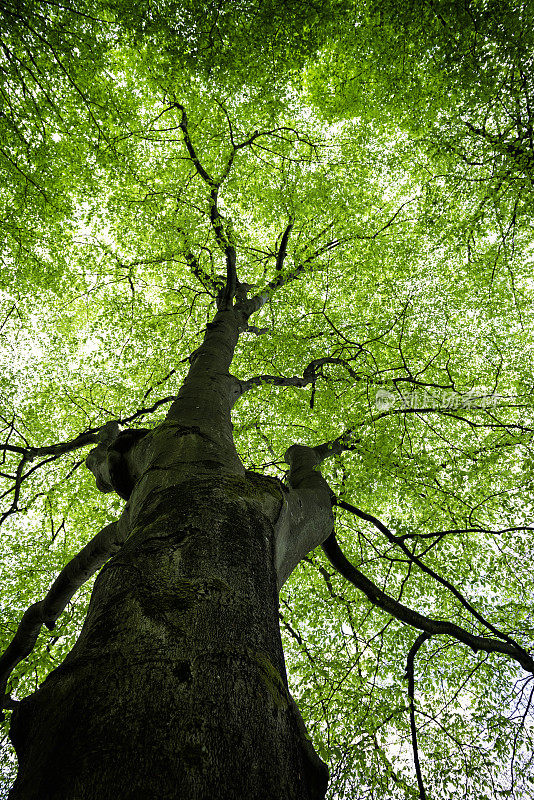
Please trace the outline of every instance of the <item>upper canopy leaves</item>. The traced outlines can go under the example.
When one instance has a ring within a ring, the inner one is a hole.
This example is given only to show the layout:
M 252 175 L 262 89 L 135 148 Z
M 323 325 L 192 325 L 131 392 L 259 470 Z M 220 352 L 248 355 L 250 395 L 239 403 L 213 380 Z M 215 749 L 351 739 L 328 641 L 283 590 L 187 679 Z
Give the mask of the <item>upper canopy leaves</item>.
M 5 239 L 0 273 L 1 421 L 6 445 L 39 448 L 111 421 L 156 423 L 174 395 L 226 277 L 227 243 L 235 249 L 238 280 L 269 299 L 250 322 L 266 334 L 243 333 L 232 370 L 250 385 L 234 408 L 236 442 L 247 467 L 282 474 L 284 451 L 297 440 L 314 446 L 349 431 L 353 449 L 323 465 L 323 471 L 337 495 L 378 517 L 434 570 L 456 586 L 493 623 L 530 647 L 532 439 L 532 238 L 531 9 L 515 3 L 312 4 L 106 4 L 74 7 L 52 3 L 5 6 L 1 52 L 2 131 L 2 216 Z M 415 634 L 375 610 L 314 557 L 289 583 L 282 605 L 295 684 L 334 769 L 335 796 L 413 797 L 403 666 Z M 436 639 L 416 656 L 417 691 L 429 702 L 420 739 L 424 779 L 439 798 L 454 795 L 449 764 L 462 762 L 464 793 L 478 799 L 508 785 L 503 766 L 515 747 L 516 761 L 524 759 L 528 742 L 525 685 L 512 697 L 504 663 Z M 6 640 L 24 608 L 41 596 L 68 557 L 117 514 L 112 499 L 106 509 L 86 470 L 78 468 L 87 450 L 41 455 L 23 464 L 24 482 L 15 481 L 21 452 L 6 451 L 4 509 L 27 508 L 28 517 L 12 513 L 4 524 L 1 557 L 5 587 Z M 421 571 L 373 525 L 338 509 L 338 537 L 361 571 L 409 607 L 481 631 L 456 598 Z M 55 643 L 45 640 L 32 665 L 41 679 L 73 635 L 65 622 Z M 196 162 L 184 136 L 183 109 Z

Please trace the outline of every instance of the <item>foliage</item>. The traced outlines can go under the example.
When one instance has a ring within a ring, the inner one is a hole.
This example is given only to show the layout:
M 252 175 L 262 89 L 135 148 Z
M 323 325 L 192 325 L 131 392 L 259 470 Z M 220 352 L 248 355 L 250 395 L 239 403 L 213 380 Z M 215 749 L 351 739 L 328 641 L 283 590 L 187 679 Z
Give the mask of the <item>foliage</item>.
M 337 507 L 337 535 L 345 553 L 375 584 L 410 608 L 487 636 L 489 630 L 448 590 L 414 563 L 414 555 L 457 590 L 492 626 L 529 649 L 532 638 L 532 404 L 533 304 L 531 54 L 530 6 L 500 2 L 378 2 L 365 4 L 158 4 L 94 4 L 16 3 L 4 9 L 0 87 L 2 99 L 2 218 L 5 237 L 0 275 L 2 477 L 2 643 L 9 643 L 24 609 L 43 595 L 59 570 L 98 529 L 117 516 L 120 501 L 100 495 L 83 463 L 88 448 L 61 453 L 37 450 L 118 419 L 124 425 L 155 425 L 175 394 L 215 303 L 225 259 L 210 219 L 213 198 L 185 146 L 182 107 L 187 111 L 188 131 L 205 170 L 222 182 L 218 200 L 225 231 L 238 253 L 238 277 L 260 290 L 274 280 L 282 235 L 292 220 L 283 284 L 251 322 L 266 334 L 244 333 L 232 369 L 239 378 L 263 376 L 235 407 L 236 444 L 247 468 L 283 477 L 283 453 L 294 441 L 314 445 L 350 430 L 351 449 L 326 461 L 322 470 L 337 497 L 381 519 L 406 547 L 395 545 L 373 523 Z M 420 797 L 414 770 L 405 659 L 419 633 L 378 608 L 334 572 L 322 553 L 315 552 L 293 575 L 281 596 L 281 618 L 292 688 L 320 754 L 331 763 L 331 798 Z M 428 798 L 532 797 L 532 676 L 499 653 L 473 652 L 452 638 L 436 635 L 422 645 L 415 660 L 415 707 L 421 768 Z M 18 669 L 10 688 L 14 696 L 30 692 L 69 649 L 83 619 L 88 593 L 84 589 L 53 632 L 42 633 L 36 650 Z M 2 767 L 6 786 L 13 765 L 6 745 Z

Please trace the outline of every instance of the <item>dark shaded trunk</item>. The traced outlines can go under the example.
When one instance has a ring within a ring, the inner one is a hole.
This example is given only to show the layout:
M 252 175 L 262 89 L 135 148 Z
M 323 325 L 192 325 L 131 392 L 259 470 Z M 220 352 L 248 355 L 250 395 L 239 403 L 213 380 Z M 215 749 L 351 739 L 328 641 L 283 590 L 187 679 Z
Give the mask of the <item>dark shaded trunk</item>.
M 141 509 L 129 540 L 97 577 L 89 613 L 80 638 L 66 660 L 15 713 L 11 733 L 20 761 L 19 777 L 13 789 L 11 800 L 103 800 L 107 798 L 163 798 L 191 800 L 252 798 L 270 800 L 303 800 L 322 795 L 309 784 L 320 781 L 308 759 L 307 746 L 287 690 L 279 628 L 272 519 L 264 512 L 280 504 L 273 482 L 253 476 L 193 480 L 154 493 L 146 507 Z
M 10 734 L 19 758 L 19 773 L 9 800 L 218 800 L 321 800 L 326 790 L 327 770 L 312 749 L 299 713 L 288 691 L 278 621 L 278 588 L 301 558 L 330 534 L 332 518 L 328 486 L 313 467 L 308 448 L 291 448 L 289 486 L 284 488 L 278 480 L 246 472 L 234 447 L 230 411 L 239 391 L 229 369 L 243 319 L 243 313 L 231 307 L 217 313 L 191 363 L 190 371 L 165 421 L 152 431 L 120 433 L 113 423 L 86 461 L 102 491 L 116 491 L 129 500 L 117 525 L 117 540 L 125 543 L 97 576 L 86 622 L 74 649 L 35 694 L 19 703 L 13 715 Z

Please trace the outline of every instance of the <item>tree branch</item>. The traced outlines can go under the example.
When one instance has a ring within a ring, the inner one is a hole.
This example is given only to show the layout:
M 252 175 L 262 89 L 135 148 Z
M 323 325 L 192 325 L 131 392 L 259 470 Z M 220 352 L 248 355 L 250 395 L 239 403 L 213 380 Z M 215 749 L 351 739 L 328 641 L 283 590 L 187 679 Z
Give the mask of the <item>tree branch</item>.
M 56 621 L 77 590 L 113 555 L 120 549 L 124 538 L 120 534 L 121 527 L 116 521 L 105 527 L 63 568 L 47 593 L 44 599 L 31 605 L 23 615 L 13 639 L 0 658 L 0 709 L 10 707 L 10 700 L 4 697 L 8 679 L 16 665 L 32 652 L 43 623 L 52 631 Z
M 221 309 L 230 307 L 232 303 L 236 290 L 237 282 L 237 273 L 236 268 L 237 256 L 235 246 L 227 229 L 224 224 L 224 220 L 218 209 L 218 186 L 213 186 L 210 195 L 211 202 L 210 219 L 215 235 L 217 242 L 225 254 L 227 275 L 225 288 L 218 306 Z
M 197 154 L 189 133 L 187 116 L 184 106 L 176 101 L 174 106 L 179 109 L 182 115 L 179 127 L 183 131 L 184 142 L 190 158 L 198 174 L 210 188 L 210 220 L 217 242 L 226 256 L 226 266 L 227 270 L 226 285 L 220 299 L 219 308 L 228 308 L 232 303 L 236 288 L 237 281 L 236 266 L 236 250 L 227 226 L 218 208 L 218 193 L 222 181 L 217 181 L 203 166 Z M 233 152 L 222 179 L 226 178 L 231 168 L 233 157 Z
M 339 240 L 333 240 L 328 242 L 284 275 L 281 271 L 286 254 L 288 237 L 293 227 L 293 220 L 291 220 L 283 235 L 280 247 L 277 254 L 276 267 L 276 277 L 268 283 L 264 291 L 257 294 L 248 301 L 249 307 L 248 313 L 249 315 L 257 311 L 271 299 L 276 290 L 288 284 L 297 278 L 308 269 L 309 265 L 316 257 L 329 251 L 343 243 Z
M 425 616 L 405 606 L 388 595 L 355 567 L 345 556 L 341 550 L 334 534 L 333 534 L 321 545 L 330 562 L 339 573 L 357 588 L 362 591 L 371 603 L 405 624 L 420 630 L 430 635 L 446 635 L 454 638 L 470 647 L 475 653 L 480 650 L 490 653 L 499 653 L 509 656 L 522 666 L 524 670 L 534 674 L 534 659 L 521 648 L 517 648 L 508 642 L 472 634 L 454 623 L 443 620 L 435 620 Z
M 318 373 L 318 369 L 323 366 L 329 364 L 335 364 L 343 366 L 354 380 L 362 380 L 362 376 L 355 372 L 349 365 L 349 360 L 337 357 L 323 357 L 310 362 L 304 369 L 302 377 L 296 376 L 289 377 L 268 375 L 259 375 L 240 382 L 241 390 L 244 393 L 254 388 L 263 384 L 292 387 L 303 388 L 315 382 L 318 376 L 327 377 Z
M 213 187 L 217 187 L 217 183 L 202 165 L 198 157 L 190 136 L 188 128 L 188 121 L 186 111 L 183 105 L 178 102 L 173 103 L 181 112 L 182 116 L 179 125 L 183 133 L 184 141 L 187 150 L 191 160 L 201 178 L 209 185 Z
M 281 272 L 287 253 L 287 246 L 290 234 L 293 228 L 293 219 L 291 217 L 282 237 L 279 249 L 277 254 L 275 268 L 277 273 Z
M 35 457 L 51 455 L 62 455 L 98 441 L 100 427 L 90 429 L 78 435 L 73 439 L 66 442 L 40 447 L 25 447 L 6 444 L 0 444 L 0 451 L 18 453 L 25 456 L 27 461 L 31 461 Z
M 192 273 L 199 281 L 206 290 L 215 296 L 221 287 L 217 285 L 215 278 L 201 268 L 197 258 L 189 249 L 184 254 L 186 262 Z
M 410 702 L 410 724 L 414 762 L 420 796 L 420 800 L 426 800 L 426 794 L 420 765 L 417 740 L 417 732 L 415 720 L 415 702 L 414 698 L 415 688 L 414 665 L 415 656 L 422 645 L 431 637 L 426 633 L 421 633 L 416 639 L 407 656 L 406 668 L 406 672 L 405 676 L 408 680 L 408 694 Z
M 128 417 L 121 419 L 109 421 L 98 428 L 93 428 L 80 434 L 70 441 L 38 447 L 11 445 L 7 443 L 0 445 L 0 451 L 20 454 L 21 458 L 14 479 L 14 485 L 3 493 L 2 498 L 13 492 L 14 498 L 10 509 L 0 516 L 0 525 L 4 522 L 6 518 L 17 511 L 17 505 L 21 490 L 22 482 L 38 469 L 58 457 L 91 444 L 98 444 L 102 439 L 103 432 L 111 426 L 115 426 L 128 424 L 154 411 L 162 405 L 173 402 L 177 397 L 173 395 L 162 398 L 149 407 L 141 408 Z M 24 474 L 24 466 L 40 456 L 50 456 L 39 463 L 34 465 Z
M 515 640 L 500 631 L 488 621 L 469 602 L 456 587 L 429 567 L 419 558 L 411 552 L 404 542 L 403 538 L 395 536 L 382 522 L 375 517 L 342 500 L 336 499 L 334 504 L 351 512 L 363 520 L 370 522 L 385 535 L 388 540 L 402 550 L 411 562 L 415 564 L 424 572 L 450 591 L 456 598 L 476 619 L 496 636 L 507 642 L 528 658 L 528 655 Z
M 356 446 L 362 439 L 353 439 L 354 433 L 353 429 L 348 429 L 335 439 L 328 441 L 318 445 L 314 448 L 318 457 L 318 463 L 322 463 L 327 458 L 333 455 L 338 455 L 343 452 L 356 450 Z

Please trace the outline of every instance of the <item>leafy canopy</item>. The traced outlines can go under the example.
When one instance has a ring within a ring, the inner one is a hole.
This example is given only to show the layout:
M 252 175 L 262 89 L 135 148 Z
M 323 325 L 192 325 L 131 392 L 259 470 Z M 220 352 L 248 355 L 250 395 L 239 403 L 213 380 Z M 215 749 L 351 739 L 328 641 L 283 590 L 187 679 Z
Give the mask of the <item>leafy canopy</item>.
M 3 11 L 0 80 L 2 123 L 0 212 L 4 231 L 0 284 L 2 479 L 2 642 L 9 644 L 24 608 L 43 595 L 65 563 L 104 525 L 117 517 L 121 502 L 98 493 L 83 462 L 88 450 L 42 451 L 115 419 L 125 426 L 157 424 L 180 385 L 224 279 L 224 255 L 210 219 L 213 197 L 185 143 L 182 117 L 204 170 L 221 183 L 218 204 L 226 235 L 237 251 L 239 279 L 261 290 L 274 280 L 282 234 L 293 222 L 283 274 L 288 281 L 250 322 L 266 333 L 242 335 L 232 369 L 239 378 L 259 378 L 234 408 L 235 441 L 246 467 L 283 478 L 285 449 L 295 441 L 313 445 L 349 431 L 350 449 L 324 463 L 323 472 L 337 497 L 383 521 L 396 543 L 371 521 L 337 507 L 337 538 L 353 563 L 391 597 L 422 613 L 487 637 L 490 625 L 528 650 L 532 639 L 532 349 L 532 8 L 512 2 L 391 3 L 212 3 L 102 4 L 11 3 Z M 281 618 L 292 687 L 319 752 L 331 764 L 331 798 L 423 797 L 413 765 L 406 658 L 419 632 L 374 605 L 333 571 L 321 552 L 302 562 L 281 595 Z M 435 636 L 420 646 L 415 662 L 415 717 L 423 783 L 431 797 L 497 798 L 511 793 L 532 798 L 532 676 L 504 656 L 471 650 L 451 637 Z M 11 680 L 13 697 L 27 694 L 68 651 L 83 620 L 88 594 L 85 589 Z M 5 788 L 14 765 L 6 742 L 2 764 Z M 485 619 L 473 617 L 462 598 Z

